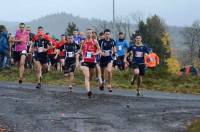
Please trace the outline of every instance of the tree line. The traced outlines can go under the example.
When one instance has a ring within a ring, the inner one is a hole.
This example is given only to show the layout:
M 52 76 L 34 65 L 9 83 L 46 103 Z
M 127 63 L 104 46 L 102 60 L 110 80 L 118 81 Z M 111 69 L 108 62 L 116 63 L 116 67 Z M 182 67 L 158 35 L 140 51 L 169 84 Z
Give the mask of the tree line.
M 167 31 L 167 26 L 163 20 L 157 15 L 154 15 L 149 17 L 145 20 L 141 19 L 141 17 L 134 17 L 136 22 L 136 30 L 132 30 L 133 26 L 128 19 L 118 18 L 116 20 L 115 30 L 116 30 L 115 38 L 117 38 L 117 34 L 120 32 L 124 32 L 127 39 L 131 42 L 132 44 L 134 39 L 134 35 L 140 33 L 143 37 L 143 42 L 153 49 L 154 52 L 157 53 L 161 60 L 161 66 L 165 67 L 169 71 L 173 73 L 178 71 L 179 70 L 181 65 L 193 65 L 198 66 L 200 61 L 200 22 L 198 21 L 194 22 L 192 26 L 185 27 L 183 31 L 181 33 L 184 37 L 184 43 L 182 43 L 188 47 L 184 50 L 179 57 L 177 57 L 172 54 L 172 50 L 170 44 L 170 39 L 169 34 Z M 98 33 L 102 31 L 107 28 L 113 29 L 113 23 L 111 22 L 106 22 L 106 21 L 97 26 L 93 26 L 93 29 Z M 65 31 L 66 34 L 72 34 L 74 30 L 78 30 L 78 28 L 75 23 L 71 22 L 70 24 L 69 22 Z

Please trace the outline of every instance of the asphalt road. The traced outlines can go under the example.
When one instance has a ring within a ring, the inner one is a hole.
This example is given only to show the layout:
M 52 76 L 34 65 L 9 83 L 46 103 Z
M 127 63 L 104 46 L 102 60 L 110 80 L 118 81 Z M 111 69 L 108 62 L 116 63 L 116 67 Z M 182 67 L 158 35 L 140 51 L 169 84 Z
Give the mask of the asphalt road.
M 188 126 L 194 118 L 200 116 L 200 96 L 196 95 L 178 94 L 163 93 L 161 92 L 144 91 L 144 97 L 140 98 L 136 97 L 134 91 L 128 90 L 116 90 L 110 95 L 107 90 L 101 92 L 97 89 L 93 89 L 94 95 L 93 99 L 88 99 L 84 88 L 75 88 L 73 93 L 68 93 L 64 87 L 54 86 L 49 86 L 45 85 L 41 90 L 36 90 L 35 85 L 29 84 L 24 84 L 20 85 L 16 83 L 0 82 L 0 127 L 6 128 L 8 132 L 182 132 L 186 131 Z

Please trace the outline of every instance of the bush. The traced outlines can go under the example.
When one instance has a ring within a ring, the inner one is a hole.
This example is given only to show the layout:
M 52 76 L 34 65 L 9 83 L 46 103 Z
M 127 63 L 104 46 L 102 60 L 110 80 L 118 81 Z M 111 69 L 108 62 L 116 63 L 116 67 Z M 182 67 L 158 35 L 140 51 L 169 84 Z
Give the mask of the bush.
M 177 74 L 180 69 L 180 65 L 178 61 L 175 57 L 171 57 L 170 59 L 169 57 L 166 61 L 168 70 L 167 68 L 167 71 L 171 74 Z

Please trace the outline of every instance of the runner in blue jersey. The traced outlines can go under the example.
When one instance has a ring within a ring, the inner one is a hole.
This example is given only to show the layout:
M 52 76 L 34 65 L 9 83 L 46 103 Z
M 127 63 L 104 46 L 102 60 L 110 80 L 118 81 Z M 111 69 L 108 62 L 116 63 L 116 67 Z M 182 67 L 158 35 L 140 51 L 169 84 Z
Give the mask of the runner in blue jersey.
M 77 30 L 76 30 L 74 31 L 73 32 L 73 39 L 76 44 L 79 45 L 80 48 L 80 44 L 82 39 L 79 35 Z
M 105 77 L 105 70 L 108 74 L 108 83 L 107 87 L 109 90 L 109 92 L 112 92 L 112 70 L 113 62 L 112 55 L 115 54 L 116 50 L 115 46 L 115 42 L 112 38 L 111 40 L 111 34 L 109 29 L 107 29 L 104 31 L 104 35 L 105 39 L 102 39 L 99 44 L 102 51 L 102 53 L 100 59 L 99 64 L 101 68 L 102 75 L 102 79 L 103 81 Z
M 142 96 L 141 91 L 140 93 L 140 88 L 142 83 L 142 79 L 145 74 L 145 69 L 144 58 L 147 53 L 148 55 L 148 49 L 142 42 L 142 36 L 140 35 L 136 35 L 135 40 L 135 44 L 130 46 L 128 49 L 126 54 L 124 60 L 125 63 L 129 63 L 127 62 L 127 58 L 132 52 L 133 57 L 131 66 L 133 69 L 133 79 L 131 81 L 133 85 L 134 85 L 134 84 L 137 79 L 137 96 Z
M 117 56 L 117 60 L 115 64 L 114 64 L 116 67 L 117 65 L 120 70 L 124 70 L 124 58 L 126 51 L 127 50 L 129 46 L 129 42 L 126 40 L 125 39 L 124 33 L 122 32 L 120 32 L 119 35 L 119 39 L 115 41 L 116 51 Z

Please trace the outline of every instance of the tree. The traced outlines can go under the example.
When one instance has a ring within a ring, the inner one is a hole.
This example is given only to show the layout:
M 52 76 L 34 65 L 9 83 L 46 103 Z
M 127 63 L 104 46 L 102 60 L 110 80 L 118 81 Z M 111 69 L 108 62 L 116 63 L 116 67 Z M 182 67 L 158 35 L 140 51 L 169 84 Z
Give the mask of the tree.
M 200 21 L 195 21 L 191 26 L 187 27 L 185 27 L 182 33 L 182 34 L 184 38 L 184 44 L 189 48 L 187 48 L 189 56 L 190 64 L 194 64 L 198 58 L 200 62 Z
M 132 33 L 131 30 L 131 24 L 129 19 L 127 19 L 126 24 L 127 22 L 126 26 L 127 24 L 127 31 L 129 38 L 130 41 Z
M 148 35 L 147 26 L 144 22 L 145 21 L 140 21 L 138 24 L 138 30 L 136 30 L 136 34 L 141 34 L 143 38 L 143 40 L 145 43 L 148 39 Z
M 143 19 L 144 21 L 144 15 L 141 11 L 137 11 L 132 13 L 131 12 L 131 17 L 134 23 L 139 24 Z
M 106 30 L 105 29 L 109 28 L 109 26 L 108 22 L 104 20 L 99 26 L 102 30 Z
M 68 35 L 73 35 L 74 30 L 75 31 L 78 31 L 78 29 L 75 23 L 73 22 L 69 22 L 67 27 L 65 31 L 65 34 Z
M 166 31 L 164 34 L 163 32 L 163 35 L 161 39 L 164 51 L 162 51 L 166 54 L 164 54 L 165 56 L 163 57 L 168 58 L 172 57 L 171 56 L 171 52 L 170 43 L 169 35 Z
M 167 59 L 166 58 L 166 62 L 168 69 L 167 68 L 168 73 L 173 74 L 177 74 L 180 69 L 180 65 L 177 59 L 178 58 L 172 57 Z
M 121 32 L 123 32 L 125 36 L 126 39 L 130 39 L 132 34 L 131 29 L 131 24 L 129 19 L 128 18 L 118 17 L 117 19 L 116 17 L 115 29 L 116 33 L 115 36 L 118 37 L 118 33 Z
M 123 22 L 123 18 L 121 17 L 117 18 L 116 19 L 115 26 L 116 34 L 120 33 L 118 32 L 123 32 L 122 29 Z

